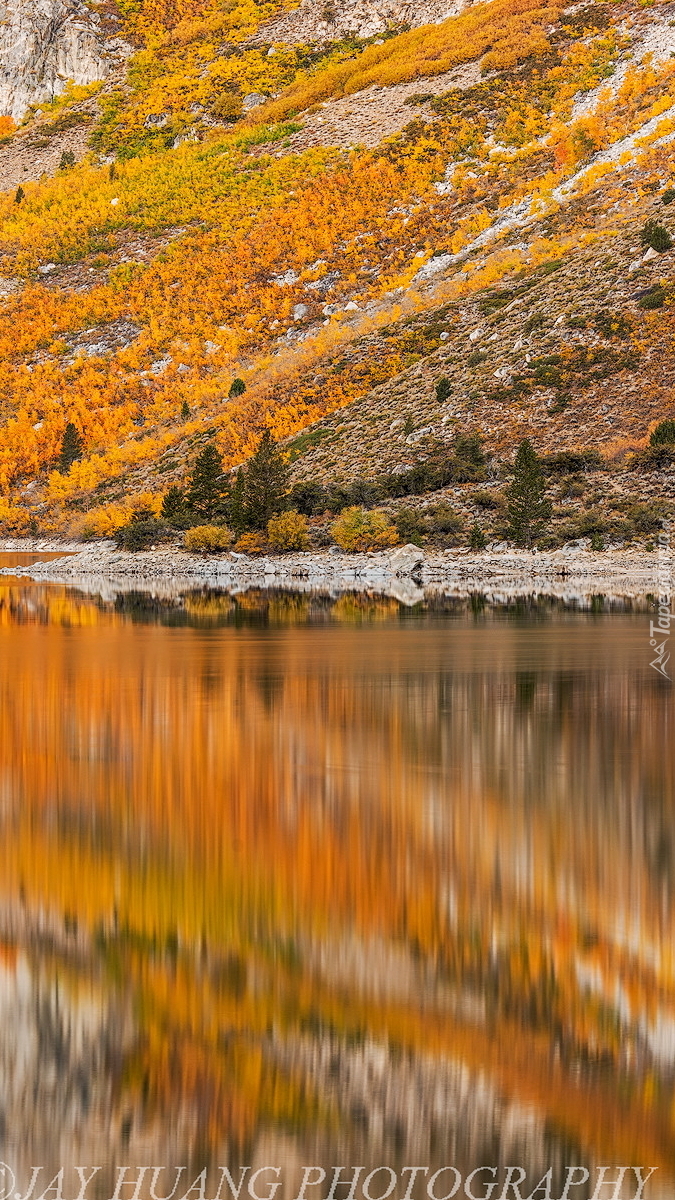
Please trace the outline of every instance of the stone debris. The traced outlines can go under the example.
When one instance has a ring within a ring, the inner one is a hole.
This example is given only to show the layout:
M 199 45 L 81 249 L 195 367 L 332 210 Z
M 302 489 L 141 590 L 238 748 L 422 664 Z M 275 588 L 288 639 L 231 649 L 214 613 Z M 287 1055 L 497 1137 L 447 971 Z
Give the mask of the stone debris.
M 354 146 L 375 147 L 385 139 L 401 131 L 416 117 L 430 119 L 433 114 L 429 101 L 453 89 L 468 89 L 481 82 L 480 65 L 478 61 L 460 65 L 442 74 L 384 87 L 374 85 L 356 93 L 326 101 L 319 109 L 301 114 L 302 129 L 290 136 L 289 149 L 293 153 L 320 146 L 350 147 Z

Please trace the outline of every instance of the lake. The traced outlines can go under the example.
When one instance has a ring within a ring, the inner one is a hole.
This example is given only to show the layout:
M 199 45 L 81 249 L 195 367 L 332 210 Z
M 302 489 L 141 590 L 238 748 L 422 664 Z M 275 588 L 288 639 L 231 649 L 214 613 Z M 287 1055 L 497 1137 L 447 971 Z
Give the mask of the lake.
M 112 1197 L 122 1164 L 134 1180 L 147 1163 L 165 1171 L 140 1177 L 136 1197 L 152 1195 L 179 1199 L 204 1170 L 189 1200 L 229 1195 L 225 1166 L 261 1200 L 294 1200 L 305 1176 L 305 1200 L 327 1194 L 336 1164 L 362 1166 L 351 1200 L 444 1198 L 481 1166 L 472 1186 L 479 1198 L 516 1163 L 526 1171 L 523 1198 L 550 1172 L 537 1196 L 591 1195 L 600 1163 L 658 1167 L 644 1196 L 671 1195 L 675 1180 L 675 712 L 672 689 L 650 669 L 649 613 L 602 602 L 580 612 L 543 600 L 493 609 L 479 597 L 404 607 L 384 596 L 193 592 L 170 603 L 132 593 L 107 603 L 61 587 L 0 580 L 0 1155 L 22 1196 L 60 1200 L 50 1181 L 65 1167 L 64 1199 L 79 1194 L 78 1164 L 97 1166 L 86 1198 Z M 621 1194 L 635 1195 L 634 1175 Z

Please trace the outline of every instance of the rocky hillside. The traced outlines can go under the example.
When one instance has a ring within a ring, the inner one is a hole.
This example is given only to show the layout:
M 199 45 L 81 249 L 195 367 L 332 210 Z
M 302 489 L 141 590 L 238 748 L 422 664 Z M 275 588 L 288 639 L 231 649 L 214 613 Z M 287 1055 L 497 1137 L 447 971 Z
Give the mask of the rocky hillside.
M 350 34 L 360 38 L 367 38 L 398 27 L 407 26 L 411 27 L 440 22 L 460 12 L 467 6 L 464 0 L 303 0 L 299 6 L 263 28 L 259 36 L 273 41 L 290 42 L 327 42 Z
M 464 8 L 435 0 L 412 6 L 398 0 L 286 3 L 246 0 L 226 9 L 198 0 L 141 0 L 133 5 L 99 4 L 100 24 L 119 57 L 109 58 L 91 16 L 77 35 L 82 75 L 100 82 L 70 89 L 5 133 L 0 149 L 0 360 L 0 527 L 5 531 L 113 532 L 138 506 L 158 509 L 169 485 L 183 482 L 202 443 L 213 436 L 228 467 L 250 455 L 265 425 L 287 445 L 296 480 L 319 479 L 330 486 L 399 473 L 453 455 L 458 437 L 479 434 L 487 459 L 478 501 L 475 480 L 447 487 L 432 501 L 451 501 L 464 523 L 486 514 L 496 537 L 504 472 L 520 439 L 530 435 L 540 452 L 583 451 L 555 483 L 556 519 L 564 536 L 585 536 L 602 516 L 608 535 L 650 537 L 675 497 L 671 455 L 651 458 L 644 451 L 656 423 L 673 415 L 672 281 L 675 6 L 666 2 L 566 5 L 548 0 L 495 0 Z M 67 420 L 82 434 L 84 454 L 66 473 L 55 468 Z M 55 39 L 81 28 L 70 8 Z M 135 48 L 125 66 L 121 47 Z

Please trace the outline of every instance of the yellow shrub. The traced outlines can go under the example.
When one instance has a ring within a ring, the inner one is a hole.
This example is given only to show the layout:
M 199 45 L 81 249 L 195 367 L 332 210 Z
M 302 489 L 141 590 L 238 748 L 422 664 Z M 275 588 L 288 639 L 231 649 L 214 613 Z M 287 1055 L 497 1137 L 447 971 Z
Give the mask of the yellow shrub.
M 202 525 L 191 528 L 185 532 L 183 542 L 184 548 L 191 553 L 202 553 L 222 551 L 228 549 L 234 537 L 227 526 Z
M 0 496 L 0 532 L 8 534 L 24 533 L 28 523 L 28 516 L 24 509 L 7 502 Z
M 241 535 L 235 545 L 234 549 L 239 552 L 252 555 L 261 554 L 265 553 L 267 549 L 267 545 L 264 536 L 258 532 L 248 532 Z
M 99 537 L 108 538 L 112 537 L 131 519 L 132 511 L 131 503 L 121 504 L 112 503 L 89 510 L 80 520 L 75 519 L 71 524 L 71 531 L 74 535 L 86 537 Z
M 304 550 L 309 544 L 309 539 L 307 522 L 304 516 L 296 511 L 291 510 L 274 516 L 268 521 L 267 532 L 269 541 L 273 549 L 280 551 Z
M 243 109 L 241 96 L 231 91 L 225 91 L 215 100 L 212 106 L 212 114 L 218 120 L 229 122 L 234 122 L 242 115 Z
M 344 510 L 329 528 L 333 540 L 343 549 L 349 551 L 365 551 L 383 549 L 393 546 L 398 542 L 398 534 L 387 513 L 380 510 L 368 511 L 355 506 Z

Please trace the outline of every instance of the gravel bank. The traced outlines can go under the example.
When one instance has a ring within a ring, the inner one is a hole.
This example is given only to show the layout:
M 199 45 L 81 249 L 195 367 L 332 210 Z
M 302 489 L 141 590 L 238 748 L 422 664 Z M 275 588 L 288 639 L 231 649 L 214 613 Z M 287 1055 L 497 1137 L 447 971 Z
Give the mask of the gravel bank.
M 22 576 L 38 581 L 63 583 L 86 592 L 107 597 L 137 589 L 168 596 L 204 586 L 238 592 L 254 588 L 281 588 L 305 591 L 373 591 L 392 595 L 411 605 L 428 594 L 467 595 L 478 591 L 497 601 L 536 594 L 585 603 L 595 596 L 637 599 L 659 593 L 659 571 L 673 579 L 675 560 L 672 552 L 666 559 L 655 552 L 618 550 L 593 553 L 582 545 L 544 553 L 502 549 L 476 553 L 460 550 L 424 553 L 411 546 L 374 554 L 302 553 L 252 558 L 234 553 L 200 558 L 171 548 L 134 554 L 117 551 L 112 543 L 60 544 L 41 540 L 0 541 L 3 564 L 0 574 Z M 11 564 L 10 554 L 49 553 L 62 549 L 66 557 L 28 566 Z

